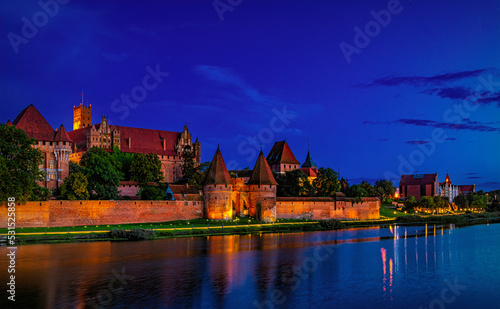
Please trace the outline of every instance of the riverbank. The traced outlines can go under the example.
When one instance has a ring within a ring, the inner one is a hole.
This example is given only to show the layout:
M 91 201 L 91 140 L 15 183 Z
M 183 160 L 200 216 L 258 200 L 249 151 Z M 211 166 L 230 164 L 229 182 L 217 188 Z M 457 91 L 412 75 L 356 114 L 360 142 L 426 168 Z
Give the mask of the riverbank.
M 228 235 L 260 234 L 265 233 L 289 233 L 309 231 L 318 231 L 335 230 L 351 228 L 394 225 L 451 224 L 459 226 L 500 222 L 500 213 L 472 213 L 453 215 L 431 215 L 423 216 L 406 214 L 402 216 L 377 220 L 354 221 L 326 220 L 317 221 L 303 220 L 279 220 L 274 223 L 265 223 L 249 218 L 239 218 L 229 221 L 221 221 L 202 219 L 144 224 L 133 224 L 98 226 L 87 226 L 44 228 L 22 228 L 16 230 L 16 245 L 38 243 L 71 242 L 111 241 L 159 239 L 182 237 Z M 4 245 L 7 229 L 0 229 Z

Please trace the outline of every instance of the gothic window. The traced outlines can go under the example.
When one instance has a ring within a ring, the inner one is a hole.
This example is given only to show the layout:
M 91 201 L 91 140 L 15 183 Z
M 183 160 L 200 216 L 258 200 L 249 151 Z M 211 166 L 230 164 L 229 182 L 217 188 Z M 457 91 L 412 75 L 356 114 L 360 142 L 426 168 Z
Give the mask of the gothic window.
M 54 160 L 50 160 L 49 164 L 49 168 L 52 169 L 54 169 Z

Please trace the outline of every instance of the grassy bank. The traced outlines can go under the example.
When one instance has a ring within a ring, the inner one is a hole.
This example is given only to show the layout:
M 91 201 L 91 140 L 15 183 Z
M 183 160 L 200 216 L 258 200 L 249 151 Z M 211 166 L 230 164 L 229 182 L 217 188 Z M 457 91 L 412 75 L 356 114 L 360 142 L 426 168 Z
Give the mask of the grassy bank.
M 392 224 L 448 224 L 452 223 L 460 226 L 464 225 L 500 222 L 500 213 L 476 213 L 452 215 L 416 215 L 381 207 L 381 220 L 362 220 L 340 221 L 336 219 L 315 221 L 307 220 L 287 220 L 281 219 L 274 223 L 262 223 L 257 220 L 249 218 L 239 218 L 229 221 L 221 221 L 201 219 L 168 222 L 135 224 L 58 227 L 16 228 L 16 244 L 63 242 L 77 242 L 123 240 L 139 240 L 194 236 L 235 235 L 270 233 L 285 233 L 309 231 L 322 231 L 348 228 L 382 226 Z M 7 234 L 7 229 L 0 229 L 0 234 Z

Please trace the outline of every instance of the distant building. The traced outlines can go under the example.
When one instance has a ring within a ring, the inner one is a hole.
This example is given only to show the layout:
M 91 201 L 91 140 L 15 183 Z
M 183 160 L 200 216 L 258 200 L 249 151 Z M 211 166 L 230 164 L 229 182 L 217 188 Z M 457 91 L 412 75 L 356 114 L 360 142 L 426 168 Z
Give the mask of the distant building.
M 405 198 L 410 196 L 414 196 L 419 201 L 422 196 L 442 196 L 447 197 L 450 203 L 452 203 L 455 197 L 461 193 L 468 194 L 475 191 L 475 185 L 453 185 L 448 173 L 447 174 L 444 182 L 439 183 L 437 173 L 433 174 L 424 174 L 402 175 L 399 186 L 399 193 L 401 198 Z
M 267 157 L 267 161 L 272 171 L 279 173 L 283 173 L 295 170 L 299 168 L 300 164 L 292 152 L 286 141 L 275 142 L 272 148 Z
M 182 132 L 175 132 L 151 129 L 147 129 L 110 125 L 107 117 L 101 117 L 101 123 L 95 124 L 92 123 L 92 110 L 91 106 L 85 106 L 81 105 L 74 108 L 74 130 L 68 133 L 70 137 L 74 142 L 73 147 L 73 153 L 70 161 L 79 162 L 84 153 L 89 149 L 93 147 L 99 147 L 104 149 L 110 151 L 115 147 L 126 153 L 140 153 L 144 154 L 151 153 L 157 154 L 162 164 L 162 171 L 164 175 L 164 181 L 169 183 L 174 182 L 182 178 L 182 173 L 181 169 L 183 160 L 181 156 L 185 148 L 188 147 L 194 152 L 195 161 L 195 165 L 200 165 L 201 145 L 197 138 L 194 143 L 186 125 Z
M 18 129 L 22 129 L 29 137 L 37 140 L 37 144 L 33 146 L 42 152 L 43 159 L 42 163 L 39 167 L 46 175 L 43 181 L 38 183 L 42 186 L 50 189 L 59 187 L 69 173 L 69 159 L 72 153 L 73 142 L 62 124 L 55 131 L 46 120 L 31 103 L 29 106 L 22 110 L 11 124 L 9 120 L 7 124 L 15 126 Z
M 302 164 L 300 169 L 306 174 L 308 178 L 311 183 L 317 178 L 317 167 L 315 163 L 314 163 L 312 159 L 309 151 L 308 151 L 306 159 L 304 163 Z
M 449 176 L 447 172 L 447 174 L 444 182 L 440 183 L 440 194 L 438 195 L 442 196 L 447 197 L 450 203 L 452 203 L 454 199 L 459 193 L 458 186 L 454 185 L 453 184 Z
M 190 185 L 186 183 L 187 184 L 176 185 L 170 184 L 167 190 L 167 192 L 171 192 L 172 195 L 173 193 L 173 200 L 180 201 L 202 201 L 202 197 L 199 191 L 196 187 L 197 186 Z
M 406 198 L 410 196 L 414 196 L 418 202 L 422 196 L 432 196 L 440 194 L 440 190 L 437 173 L 434 174 L 424 174 L 406 175 L 402 175 L 399 186 L 399 192 L 401 198 Z

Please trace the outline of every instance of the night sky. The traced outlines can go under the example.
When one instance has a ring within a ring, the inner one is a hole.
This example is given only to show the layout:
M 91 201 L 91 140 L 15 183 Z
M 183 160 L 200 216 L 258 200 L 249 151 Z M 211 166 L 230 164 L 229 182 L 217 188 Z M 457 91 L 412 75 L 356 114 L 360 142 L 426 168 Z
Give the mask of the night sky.
M 311 155 L 318 166 L 332 167 L 353 183 L 388 178 L 398 184 L 401 173 L 437 173 L 441 182 L 448 172 L 454 184 L 476 184 L 476 189 L 500 189 L 500 1 L 257 1 L 219 0 L 191 1 L 71 1 L 66 4 L 48 5 L 46 14 L 36 1 L 0 1 L 1 48 L 0 61 L 0 121 L 13 120 L 31 101 L 54 128 L 63 123 L 67 130 L 72 130 L 73 107 L 84 91 L 84 101 L 93 104 L 93 123 L 99 123 L 102 115 L 108 115 L 112 125 L 181 131 L 185 122 L 194 138 L 198 137 L 202 145 L 202 161 L 210 161 L 219 143 L 229 169 L 253 167 L 261 145 L 266 155 L 275 141 L 286 139 L 300 163 L 305 160 L 309 140 Z

